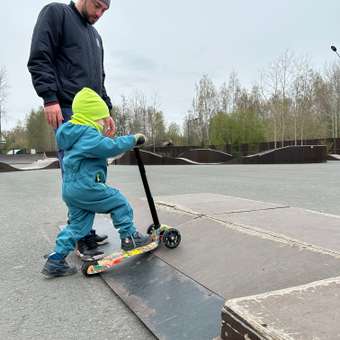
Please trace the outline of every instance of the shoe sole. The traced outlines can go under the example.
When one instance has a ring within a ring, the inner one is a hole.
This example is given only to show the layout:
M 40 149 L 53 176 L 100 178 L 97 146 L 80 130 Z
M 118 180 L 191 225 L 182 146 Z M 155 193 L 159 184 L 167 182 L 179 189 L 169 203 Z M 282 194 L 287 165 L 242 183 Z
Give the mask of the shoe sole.
M 140 245 L 138 247 L 134 247 L 130 249 L 125 249 L 121 248 L 122 251 L 127 252 L 141 248 L 142 248 L 149 245 L 150 244 L 154 242 L 155 241 L 152 241 L 146 244 Z
M 86 262 L 98 260 L 103 258 L 104 256 L 105 258 L 105 254 L 104 253 L 92 256 L 90 255 L 86 255 L 79 252 L 79 250 L 76 250 L 75 252 L 77 256 L 81 258 L 82 261 L 86 261 Z
M 105 240 L 98 242 L 96 240 L 97 245 L 99 246 L 108 244 L 109 242 L 106 238 Z
M 78 271 L 79 270 L 75 269 L 72 271 L 62 273 L 58 272 L 52 272 L 54 273 L 49 272 L 45 269 L 44 269 L 40 272 L 47 278 L 53 278 L 67 276 L 73 275 L 77 273 Z

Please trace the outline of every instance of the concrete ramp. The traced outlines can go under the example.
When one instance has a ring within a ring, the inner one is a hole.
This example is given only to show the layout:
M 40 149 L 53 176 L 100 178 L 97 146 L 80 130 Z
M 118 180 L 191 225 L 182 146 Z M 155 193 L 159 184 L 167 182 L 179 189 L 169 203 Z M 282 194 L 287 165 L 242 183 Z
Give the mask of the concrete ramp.
M 224 298 L 215 293 L 186 275 L 160 257 L 159 250 L 153 253 L 132 258 L 108 272 L 101 274 L 102 278 L 139 318 L 154 335 L 160 339 L 211 339 L 217 337 L 220 332 L 220 312 L 224 303 Z M 120 243 L 117 234 L 113 229 L 110 219 L 106 217 L 96 218 L 95 227 L 98 232 L 108 233 L 110 243 L 102 247 L 108 255 L 113 249 L 119 249 Z M 181 226 L 196 218 L 184 213 L 174 213 L 159 209 L 159 216 L 162 221 L 174 221 L 172 225 Z M 140 222 L 145 221 L 151 222 L 145 201 L 133 201 L 137 223 L 144 226 L 141 230 L 145 231 L 147 224 Z M 165 257 L 172 252 L 181 252 L 182 246 L 174 250 L 170 250 L 164 247 L 160 249 Z
M 4 162 L 0 162 L 0 172 L 9 172 L 18 171 L 18 169 L 13 166 L 9 164 Z
M 239 340 L 250 339 L 254 340 L 259 339 L 273 339 L 286 340 L 297 339 L 302 340 L 311 339 L 330 340 L 339 339 L 340 335 L 339 325 L 340 313 L 338 294 L 340 287 L 340 277 L 323 280 L 304 285 L 253 296 L 226 301 L 222 315 L 222 338 Z
M 261 313 L 257 304 L 252 304 L 253 309 L 243 314 L 233 310 L 245 296 L 251 297 L 311 284 L 339 276 L 340 270 L 340 248 L 336 245 L 340 235 L 337 226 L 340 217 L 321 214 L 276 204 L 260 202 L 214 194 L 190 194 L 186 195 L 157 197 L 156 201 L 161 222 L 178 228 L 182 235 L 182 242 L 179 248 L 172 250 L 161 247 L 152 254 L 134 258 L 102 276 L 107 283 L 159 339 L 213 339 L 219 336 L 227 339 L 247 339 L 243 337 L 235 338 L 236 334 L 242 334 L 241 328 L 245 325 L 249 326 L 252 321 L 252 314 Z M 142 229 L 146 229 L 151 220 L 146 201 L 142 199 L 132 200 L 137 224 Z M 109 219 L 101 217 L 96 219 L 96 229 L 100 232 L 109 232 L 111 244 L 106 247 L 106 253 L 119 246 L 119 241 Z M 268 311 L 267 324 L 275 317 L 275 307 L 272 314 Z M 322 315 L 311 302 L 310 307 L 322 319 Z M 266 337 L 264 332 L 258 339 L 282 339 L 273 337 Z M 221 312 L 223 308 L 223 320 L 221 332 Z M 282 301 L 286 300 L 285 295 L 281 293 Z M 297 316 L 300 307 L 296 305 Z M 243 334 L 251 334 L 249 330 Z
M 54 158 L 46 158 L 44 159 L 35 161 L 34 163 L 18 163 L 12 164 L 0 162 L 0 172 L 25 171 L 40 170 L 44 170 L 55 169 L 60 168 L 59 161 L 58 159 Z
M 303 145 L 301 146 L 287 146 L 279 148 L 269 150 L 259 153 L 243 157 L 242 158 L 242 164 L 268 164 L 301 163 L 318 163 L 327 161 L 327 149 L 326 145 Z
M 338 161 L 340 160 L 340 155 L 338 154 L 328 154 L 327 160 L 331 160 Z
M 183 152 L 177 157 L 181 157 L 189 159 L 195 162 L 202 163 L 220 163 L 227 162 L 233 158 L 233 156 L 232 155 L 218 150 L 210 149 L 193 149 Z
M 196 158 L 201 160 L 200 162 L 187 158 L 181 156 L 177 157 L 164 156 L 145 150 L 141 149 L 140 152 L 144 165 L 208 165 L 212 165 L 223 164 L 223 162 L 213 162 L 213 160 L 220 159 L 217 157 L 221 157 L 221 154 L 228 155 L 221 152 L 212 152 L 213 156 L 209 156 L 211 151 L 207 150 L 203 150 L 209 153 L 202 152 L 206 157 Z M 135 155 L 133 150 L 116 157 L 110 161 L 110 164 L 123 165 L 137 165 Z M 230 159 L 223 155 L 222 160 Z M 205 160 L 205 158 L 206 162 L 201 162 Z M 217 154 L 219 156 L 214 156 Z M 202 153 L 199 154 L 202 155 Z

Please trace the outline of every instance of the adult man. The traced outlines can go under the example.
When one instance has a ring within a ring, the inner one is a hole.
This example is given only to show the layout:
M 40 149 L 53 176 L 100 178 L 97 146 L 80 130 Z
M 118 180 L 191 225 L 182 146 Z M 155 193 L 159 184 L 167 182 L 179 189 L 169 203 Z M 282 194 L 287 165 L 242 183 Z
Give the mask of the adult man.
M 28 68 L 31 74 L 33 85 L 38 95 L 43 99 L 45 116 L 48 123 L 55 129 L 69 120 L 72 114 L 71 106 L 75 94 L 84 87 L 89 87 L 99 94 L 105 102 L 110 110 L 112 109 L 111 101 L 106 92 L 104 84 L 105 76 L 103 64 L 103 49 L 101 37 L 93 26 L 110 6 L 110 0 L 78 0 L 69 4 L 53 3 L 47 5 L 41 10 L 33 33 Z M 104 241 L 108 237 L 105 235 L 101 236 L 92 231 L 90 235 L 78 242 L 78 251 L 80 255 L 96 257 L 102 254 L 97 248 L 97 243 Z M 105 120 L 106 136 L 112 136 L 115 131 L 114 120 L 110 117 Z M 62 168 L 63 150 L 59 150 L 58 155 Z

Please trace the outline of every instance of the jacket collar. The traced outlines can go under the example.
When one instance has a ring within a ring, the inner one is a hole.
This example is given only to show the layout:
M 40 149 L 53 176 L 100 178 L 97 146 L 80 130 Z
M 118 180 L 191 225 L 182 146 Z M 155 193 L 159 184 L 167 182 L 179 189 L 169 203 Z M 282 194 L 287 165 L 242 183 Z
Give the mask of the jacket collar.
M 69 5 L 69 6 L 76 14 L 81 20 L 84 25 L 85 25 L 89 24 L 87 20 L 82 16 L 76 7 L 74 2 L 72 0 Z

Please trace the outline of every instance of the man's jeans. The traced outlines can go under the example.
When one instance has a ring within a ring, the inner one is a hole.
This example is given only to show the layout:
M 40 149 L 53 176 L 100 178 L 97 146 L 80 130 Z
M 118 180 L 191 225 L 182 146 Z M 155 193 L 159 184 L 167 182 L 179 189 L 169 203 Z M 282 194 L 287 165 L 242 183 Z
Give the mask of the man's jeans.
M 63 117 L 64 119 L 62 123 L 63 124 L 70 120 L 73 113 L 71 108 L 61 108 Z M 61 172 L 63 177 L 63 164 L 64 150 L 62 150 L 58 148 L 58 152 L 57 155 L 59 160 Z M 55 132 L 55 134 L 57 130 L 56 128 Z

